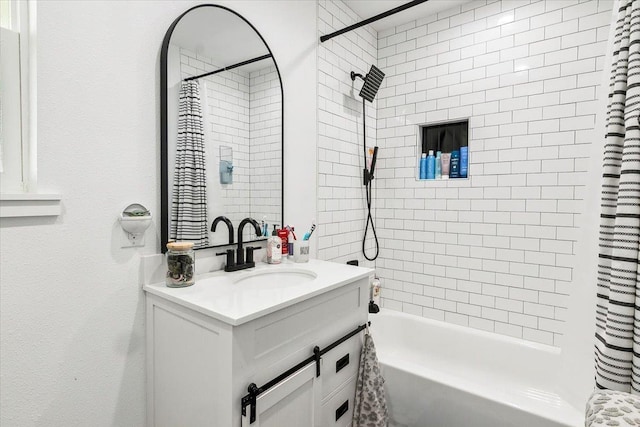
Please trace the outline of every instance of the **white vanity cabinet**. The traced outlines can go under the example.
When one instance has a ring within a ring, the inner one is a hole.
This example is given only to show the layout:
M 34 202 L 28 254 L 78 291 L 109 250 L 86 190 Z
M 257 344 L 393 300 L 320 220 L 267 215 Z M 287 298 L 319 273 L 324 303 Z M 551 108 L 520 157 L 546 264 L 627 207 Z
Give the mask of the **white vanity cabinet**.
M 256 418 L 253 423 L 241 416 L 242 406 L 241 401 L 251 383 L 262 386 L 311 356 L 315 346 L 324 349 L 368 320 L 369 269 L 346 266 L 352 277 L 325 288 L 311 284 L 312 296 L 294 298 L 292 304 L 278 304 L 276 309 L 266 309 L 245 317 L 246 321 L 229 319 L 206 308 L 206 302 L 200 307 L 192 301 L 182 303 L 180 291 L 159 286 L 146 286 L 147 296 L 147 425 L 158 427 L 242 426 L 265 427 L 350 426 L 356 379 L 363 333 L 358 333 L 324 354 L 320 362 L 320 375 L 316 376 L 316 362 L 311 362 L 259 395 L 255 404 Z M 319 279 L 322 269 L 336 264 L 316 261 Z M 217 304 L 233 304 L 235 300 L 227 295 Z

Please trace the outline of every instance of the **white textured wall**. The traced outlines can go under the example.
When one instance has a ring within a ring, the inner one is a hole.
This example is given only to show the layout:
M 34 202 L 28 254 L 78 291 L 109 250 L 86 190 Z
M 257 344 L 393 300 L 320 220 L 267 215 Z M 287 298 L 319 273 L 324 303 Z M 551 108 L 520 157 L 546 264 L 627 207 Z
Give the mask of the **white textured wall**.
M 144 298 L 138 284 L 140 255 L 160 252 L 158 224 L 147 232 L 147 247 L 140 249 L 120 249 L 121 230 L 115 218 L 129 202 L 142 202 L 159 218 L 159 54 L 161 41 L 170 22 L 194 2 L 101 2 L 38 2 L 38 161 L 40 190 L 62 193 L 63 215 L 52 219 L 3 220 L 0 228 L 0 424 L 4 426 L 142 426 L 145 422 L 144 391 Z M 258 28 L 271 47 L 282 72 L 285 89 L 285 114 L 286 174 L 297 177 L 294 184 L 287 184 L 285 195 L 295 195 L 295 202 L 286 203 L 285 214 L 291 223 L 308 221 L 315 213 L 316 111 L 316 5 L 312 2 L 263 1 L 257 2 L 222 2 L 242 14 Z M 306 158 L 304 165 L 292 160 Z
M 318 118 L 319 122 L 318 159 L 318 234 L 319 258 L 339 262 L 356 259 L 363 263 L 362 244 L 366 214 L 365 193 L 362 181 L 363 157 L 363 114 L 362 99 L 358 95 L 363 82 L 359 78 L 353 83 L 350 77 L 351 71 L 365 75 L 372 64 L 377 64 L 377 33 L 368 25 L 322 43 L 318 49 L 318 79 L 319 91 Z M 319 35 L 327 34 L 361 20 L 343 1 L 321 0 L 318 4 Z M 376 141 L 376 100 L 372 103 L 366 102 L 367 145 L 374 146 Z M 374 253 L 371 228 L 368 230 L 367 255 L 371 258 Z
M 560 345 L 569 307 L 576 248 L 591 144 L 602 135 L 594 127 L 610 18 L 611 1 L 504 1 L 473 1 L 435 15 L 378 33 L 378 61 L 386 76 L 378 98 L 378 142 L 382 148 L 378 181 L 378 218 L 383 249 L 378 270 L 384 279 L 384 307 L 548 344 Z M 434 182 L 415 181 L 417 125 L 469 117 L 470 180 Z

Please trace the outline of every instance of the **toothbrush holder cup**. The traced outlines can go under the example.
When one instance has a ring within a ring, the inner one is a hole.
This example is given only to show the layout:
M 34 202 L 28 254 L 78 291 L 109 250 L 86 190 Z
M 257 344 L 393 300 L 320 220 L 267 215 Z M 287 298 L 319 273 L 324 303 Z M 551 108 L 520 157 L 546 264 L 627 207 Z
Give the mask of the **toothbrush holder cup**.
M 299 240 L 293 241 L 293 247 L 294 255 L 293 253 L 294 262 L 299 263 L 305 263 L 309 261 L 309 241 Z

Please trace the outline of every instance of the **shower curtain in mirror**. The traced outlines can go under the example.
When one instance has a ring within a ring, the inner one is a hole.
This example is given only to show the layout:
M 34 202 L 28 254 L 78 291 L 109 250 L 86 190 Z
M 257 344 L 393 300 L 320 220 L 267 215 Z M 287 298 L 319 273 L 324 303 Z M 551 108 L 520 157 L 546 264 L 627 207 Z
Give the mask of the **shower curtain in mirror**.
M 604 154 L 597 287 L 596 336 L 595 354 L 597 387 L 640 394 L 640 279 L 639 261 L 640 229 L 640 0 L 621 0 L 615 32 L 610 81 Z
M 202 113 L 200 102 L 199 85 L 196 80 L 182 82 L 180 93 L 178 125 L 178 129 L 172 199 L 170 230 L 170 240 L 192 242 L 195 248 L 208 246 L 207 199 L 206 190 L 205 151 Z

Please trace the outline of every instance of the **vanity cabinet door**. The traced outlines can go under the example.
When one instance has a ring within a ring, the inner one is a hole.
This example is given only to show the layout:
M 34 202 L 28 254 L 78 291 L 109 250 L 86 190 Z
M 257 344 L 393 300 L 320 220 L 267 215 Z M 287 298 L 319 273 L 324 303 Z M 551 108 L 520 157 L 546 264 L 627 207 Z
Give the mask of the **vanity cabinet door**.
M 322 356 L 322 397 L 323 401 L 332 394 L 351 378 L 357 375 L 361 350 L 362 346 L 363 333 L 359 333 Z
M 251 425 L 249 416 L 251 407 L 247 407 L 247 415 L 242 417 L 242 427 L 272 427 L 295 426 L 320 426 L 320 409 L 321 391 L 320 378 L 316 376 L 316 368 L 315 363 L 311 363 L 262 394 L 256 400 L 256 420 Z
M 356 384 L 356 378 L 354 375 L 348 382 L 344 384 L 329 397 L 323 401 L 322 408 L 322 427 L 350 427 L 353 415 Z

